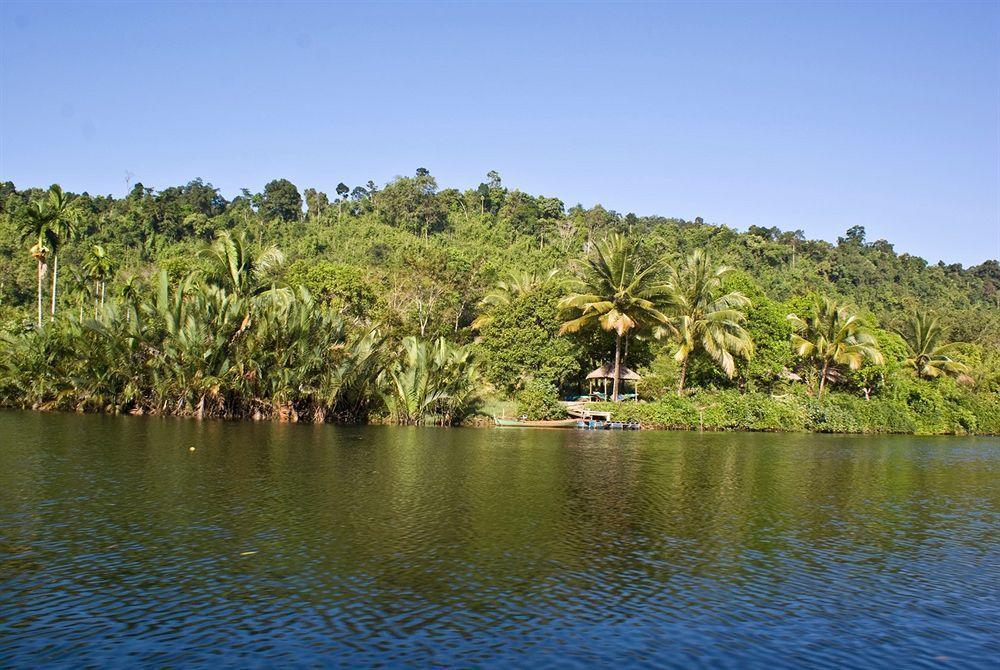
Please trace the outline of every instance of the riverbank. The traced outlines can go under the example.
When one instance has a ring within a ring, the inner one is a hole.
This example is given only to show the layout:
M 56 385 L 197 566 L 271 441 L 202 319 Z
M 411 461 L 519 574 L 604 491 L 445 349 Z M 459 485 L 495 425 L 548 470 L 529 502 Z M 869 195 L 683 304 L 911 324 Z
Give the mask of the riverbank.
M 703 391 L 682 397 L 671 395 L 655 401 L 588 404 L 592 410 L 611 412 L 615 421 L 639 423 L 644 430 L 674 430 L 740 432 L 766 432 L 860 434 L 958 435 L 1000 435 L 1000 395 L 977 393 L 950 394 L 925 389 L 899 398 L 874 397 L 868 400 L 847 393 L 830 392 L 822 400 L 799 394 L 771 395 L 760 393 L 740 393 L 736 391 Z M 359 423 L 308 420 L 306 413 L 286 412 L 267 417 L 199 417 L 194 414 L 162 414 L 168 416 L 201 420 L 220 420 L 253 423 L 327 423 L 343 425 L 366 425 Z M 493 416 L 516 416 L 517 403 L 493 398 L 484 403 L 479 413 L 466 419 L 461 425 L 472 427 L 493 428 Z M 30 409 L 35 411 L 56 413 L 67 410 L 50 407 L 14 407 L 7 405 L 6 409 Z M 388 416 L 369 416 L 368 425 L 393 425 Z M 116 414 L 87 408 L 74 413 L 101 414 Z
M 923 389 L 900 398 L 876 397 L 868 399 L 844 393 L 829 393 L 821 400 L 804 395 L 790 394 L 775 396 L 758 393 L 741 394 L 735 391 L 702 392 L 686 397 L 670 396 L 654 402 L 594 403 L 593 410 L 612 411 L 616 421 L 639 422 L 644 428 L 696 430 L 839 433 L 851 434 L 984 435 L 1000 434 L 1000 397 L 996 394 L 968 393 L 952 394 Z

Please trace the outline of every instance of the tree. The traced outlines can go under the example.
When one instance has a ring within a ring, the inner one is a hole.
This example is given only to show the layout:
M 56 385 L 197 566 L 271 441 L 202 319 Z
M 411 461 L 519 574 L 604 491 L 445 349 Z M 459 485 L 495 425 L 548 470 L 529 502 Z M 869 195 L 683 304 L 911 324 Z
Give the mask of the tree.
M 307 209 L 307 213 L 310 218 L 315 219 L 322 215 L 324 211 L 328 208 L 329 202 L 327 194 L 312 188 L 305 189 L 305 200 Z
M 863 247 L 866 239 L 866 231 L 864 227 L 859 225 L 854 225 L 846 231 L 845 237 L 838 237 L 838 245 L 843 246 L 848 246 Z
M 689 255 L 683 265 L 669 268 L 667 286 L 670 326 L 659 330 L 660 335 L 668 333 L 673 335 L 679 345 L 675 357 L 681 367 L 677 394 L 683 394 L 689 359 L 694 352 L 703 351 L 731 378 L 736 372 L 735 356 L 750 359 L 755 348 L 749 334 L 743 325 L 746 321 L 746 310 L 751 303 L 740 291 L 724 292 L 723 279 L 734 270 L 725 265 L 715 266 L 708 255 L 700 249 Z
M 481 299 L 479 304 L 485 311 L 476 318 L 471 325 L 475 329 L 479 329 L 492 321 L 492 315 L 488 312 L 498 307 L 508 306 L 516 299 L 529 295 L 545 283 L 551 280 L 558 274 L 558 270 L 554 269 L 546 273 L 510 270 L 506 279 L 501 280 Z
M 336 192 L 338 196 L 338 222 L 340 218 L 342 213 L 342 205 L 344 200 L 346 199 L 350 192 L 350 188 L 342 182 L 336 186 Z
M 570 292 L 559 301 L 559 308 L 575 316 L 561 325 L 560 334 L 576 332 L 596 324 L 606 331 L 615 331 L 615 345 L 613 395 L 615 402 L 619 397 L 623 339 L 640 330 L 668 323 L 668 317 L 659 309 L 669 289 L 657 279 L 659 264 L 643 262 L 622 235 L 613 234 L 595 244 L 586 258 L 576 261 L 576 276 L 566 282 Z
M 96 319 L 98 312 L 98 306 L 104 304 L 106 291 L 106 281 L 111 273 L 111 266 L 110 259 L 102 245 L 94 244 L 83 261 L 83 268 L 90 280 L 94 282 L 94 292 L 95 300 L 94 313 Z
M 272 273 L 284 263 L 284 254 L 274 245 L 254 250 L 243 236 L 235 237 L 228 232 L 223 232 L 218 237 L 206 255 L 211 262 L 208 278 L 237 297 L 246 297 L 258 295 L 272 288 L 269 280 Z
M 839 365 L 846 365 L 853 370 L 859 369 L 866 358 L 878 364 L 884 361 L 876 340 L 860 317 L 846 306 L 828 298 L 814 300 L 811 316 L 801 317 L 789 313 L 788 318 L 796 332 L 791 335 L 791 342 L 797 355 L 815 363 L 819 371 L 819 383 L 818 396 L 822 398 L 830 373 Z
M 400 354 L 382 374 L 381 380 L 385 389 L 383 397 L 392 419 L 398 423 L 410 425 L 424 423 L 436 416 L 442 425 L 449 425 L 475 412 L 481 403 L 482 386 L 479 371 L 469 348 L 453 345 L 441 338 L 429 343 L 410 336 L 403 339 Z
M 37 323 L 38 329 L 42 327 L 43 280 L 47 267 L 46 261 L 52 244 L 52 231 L 49 226 L 50 220 L 49 211 L 44 201 L 36 200 L 27 207 L 21 219 L 20 234 L 22 242 L 32 242 L 29 253 L 37 261 Z
M 291 286 L 302 286 L 308 289 L 317 301 L 326 303 L 332 306 L 339 312 L 361 319 L 366 319 L 371 317 L 380 297 L 377 290 L 377 283 L 370 275 L 359 268 L 349 265 L 326 260 L 310 261 L 298 260 L 289 266 L 284 275 L 285 282 Z
M 505 295 L 510 300 L 492 302 L 486 319 L 477 319 L 480 335 L 477 341 L 487 378 L 497 388 L 508 394 L 525 385 L 528 380 L 535 379 L 561 387 L 580 372 L 584 353 L 575 338 L 559 337 L 559 314 L 557 303 L 563 292 L 562 287 L 552 280 L 522 294 L 519 290 Z
M 415 177 L 399 177 L 387 184 L 380 194 L 380 216 L 385 224 L 405 228 L 416 234 L 422 234 L 426 244 L 430 232 L 442 229 L 447 221 L 447 211 L 444 205 L 436 196 L 437 185 L 435 179 L 423 168 L 419 168 Z
M 51 302 L 51 317 L 55 317 L 56 311 L 58 268 L 58 254 L 63 242 L 71 239 L 75 236 L 77 219 L 76 215 L 69 210 L 69 199 L 59 186 L 54 184 L 49 188 L 47 201 L 49 238 L 53 260 L 53 268 Z
M 909 348 L 909 354 L 905 363 L 912 368 L 918 377 L 933 378 L 945 375 L 957 376 L 968 373 L 969 368 L 964 364 L 950 357 L 958 343 L 946 343 L 944 332 L 937 318 L 930 314 L 918 310 L 911 315 L 906 325 L 900 332 Z
M 278 219 L 285 221 L 294 221 L 300 217 L 302 210 L 302 199 L 295 185 L 285 179 L 276 179 L 265 185 L 260 205 L 260 213 L 266 221 Z

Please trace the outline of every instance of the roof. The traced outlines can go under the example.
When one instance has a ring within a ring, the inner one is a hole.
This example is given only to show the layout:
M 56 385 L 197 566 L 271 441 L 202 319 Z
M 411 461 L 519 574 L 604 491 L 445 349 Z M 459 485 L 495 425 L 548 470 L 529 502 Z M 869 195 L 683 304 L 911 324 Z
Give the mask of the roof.
M 589 379 L 614 379 L 614 365 L 610 363 L 605 364 L 589 373 L 586 378 Z M 624 366 L 620 366 L 620 379 L 628 381 L 637 381 L 641 379 L 640 375 Z

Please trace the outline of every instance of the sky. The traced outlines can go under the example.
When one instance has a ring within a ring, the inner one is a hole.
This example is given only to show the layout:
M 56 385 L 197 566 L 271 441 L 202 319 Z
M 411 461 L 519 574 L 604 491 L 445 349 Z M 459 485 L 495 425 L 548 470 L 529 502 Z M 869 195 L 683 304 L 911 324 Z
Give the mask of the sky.
M 887 238 L 899 252 L 968 265 L 1000 257 L 1000 3 L 569 3 L 380 3 L 358 4 L 235 2 L 3 3 L 0 9 L 0 178 L 22 187 L 59 183 L 70 191 L 123 195 L 129 180 L 160 189 L 201 177 L 232 198 L 243 186 L 258 191 L 274 177 L 333 193 L 335 185 L 383 182 L 426 166 L 442 187 L 473 188 L 495 169 L 510 188 L 617 211 L 703 219 L 745 230 L 750 224 L 803 230 L 808 237 L 833 241 L 852 225 L 865 225 L 869 240 Z

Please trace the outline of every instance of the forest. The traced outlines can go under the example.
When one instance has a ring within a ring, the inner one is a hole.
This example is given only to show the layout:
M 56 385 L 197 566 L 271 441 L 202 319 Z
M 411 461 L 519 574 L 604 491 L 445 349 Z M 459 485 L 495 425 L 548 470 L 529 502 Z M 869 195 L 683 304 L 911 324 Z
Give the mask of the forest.
M 752 226 L 745 232 L 701 220 L 626 214 L 508 188 L 494 171 L 473 189 L 440 188 L 427 169 L 385 183 L 338 184 L 327 192 L 278 179 L 229 199 L 204 180 L 158 189 L 136 182 L 124 198 L 2 183 L 0 187 L 0 405 L 31 409 L 275 420 L 456 425 L 503 410 L 535 418 L 557 418 L 566 410 L 557 400 L 585 395 L 620 418 L 659 428 L 920 433 L 1000 433 L 1000 265 L 994 259 L 973 267 L 925 262 L 847 222 L 837 243 L 807 239 L 802 231 Z M 618 372 L 607 389 L 593 394 L 585 375 L 603 364 Z M 626 369 L 642 377 L 634 387 L 619 380 Z

